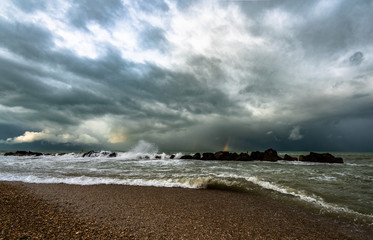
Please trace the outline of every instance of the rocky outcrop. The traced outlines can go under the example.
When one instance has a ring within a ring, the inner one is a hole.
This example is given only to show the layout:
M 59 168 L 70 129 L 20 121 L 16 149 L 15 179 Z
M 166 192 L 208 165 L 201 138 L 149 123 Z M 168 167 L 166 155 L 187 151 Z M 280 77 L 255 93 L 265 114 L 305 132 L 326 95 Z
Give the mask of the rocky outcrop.
M 263 155 L 263 159 L 261 160 L 266 161 L 270 161 L 274 162 L 278 160 L 282 160 L 282 158 L 278 156 L 277 151 L 273 149 L 267 149 L 264 153 Z
M 193 159 L 193 156 L 189 155 L 184 155 L 179 159 Z
M 43 155 L 43 154 L 39 152 L 25 151 L 17 151 L 15 152 L 7 152 L 3 155 L 6 156 L 39 156 Z
M 99 153 L 92 150 L 91 150 L 89 151 L 85 153 L 84 153 L 82 157 L 92 157 L 97 155 Z
M 185 155 L 180 158 L 181 159 L 190 159 L 199 160 L 201 159 L 201 155 L 200 153 L 196 153 L 193 155 Z
M 215 160 L 215 158 L 214 153 L 213 153 L 207 152 L 209 153 L 203 153 L 202 156 L 201 160 Z
M 108 157 L 117 157 L 117 153 L 115 152 L 113 152 L 109 154 Z
M 236 160 L 239 161 L 251 161 L 253 160 L 249 154 L 247 153 L 241 153 L 237 156 Z
M 298 161 L 298 158 L 290 156 L 291 155 L 285 154 L 283 160 L 290 161 Z
M 230 161 L 250 161 L 254 160 L 267 161 L 276 161 L 282 159 L 282 158 L 278 156 L 277 151 L 276 151 L 272 149 L 269 149 L 264 152 L 260 152 L 258 151 L 254 152 L 250 155 L 247 153 L 242 153 L 238 154 L 234 152 L 232 153 L 231 153 L 227 151 L 221 151 L 214 153 L 203 153 L 201 158 L 200 153 L 197 153 L 192 156 L 193 155 L 185 155 L 180 158 L 182 159 L 186 159 L 205 160 L 209 160 Z
M 250 155 L 253 160 L 263 160 L 264 156 L 264 152 L 256 151 L 254 152 L 252 152 L 251 155 Z
M 230 153 L 227 151 L 218 151 L 220 152 L 216 152 L 214 155 L 215 160 L 232 160 L 231 157 Z
M 113 157 L 117 157 L 117 153 L 115 152 L 104 151 L 98 152 L 91 150 L 87 152 L 82 155 L 82 157 L 97 157 L 102 156 Z
M 201 154 L 200 153 L 196 153 L 193 155 L 193 159 L 200 160 L 201 158 Z
M 310 154 L 305 156 L 303 155 L 299 156 L 299 161 L 306 162 L 311 162 L 328 163 L 343 163 L 343 159 L 339 157 L 334 157 L 332 154 L 328 153 L 318 153 L 310 152 Z

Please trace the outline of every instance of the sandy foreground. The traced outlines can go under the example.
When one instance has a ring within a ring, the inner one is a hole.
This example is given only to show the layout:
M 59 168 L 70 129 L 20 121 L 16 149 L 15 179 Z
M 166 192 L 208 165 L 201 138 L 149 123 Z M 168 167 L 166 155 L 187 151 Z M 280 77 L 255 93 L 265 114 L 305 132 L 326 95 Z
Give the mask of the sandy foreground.
M 280 202 L 268 197 L 244 193 L 215 190 L 199 190 L 176 188 L 143 187 L 116 185 L 99 185 L 85 186 L 61 184 L 35 184 L 15 182 L 0 182 L 0 239 L 372 239 L 373 231 L 371 226 L 357 225 L 351 222 L 322 214 L 293 204 Z

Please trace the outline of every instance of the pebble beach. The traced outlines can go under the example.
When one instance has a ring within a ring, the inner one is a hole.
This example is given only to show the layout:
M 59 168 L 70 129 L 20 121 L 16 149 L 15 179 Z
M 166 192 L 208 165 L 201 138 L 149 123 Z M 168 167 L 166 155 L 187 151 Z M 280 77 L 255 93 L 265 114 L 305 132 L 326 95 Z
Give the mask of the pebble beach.
M 344 219 L 340 219 L 286 202 L 277 201 L 269 197 L 238 192 L 217 190 L 127 186 L 121 185 L 92 185 L 88 186 L 61 184 L 41 184 L 14 182 L 0 182 L 0 239 L 370 239 L 373 234 L 373 228 L 368 225 L 359 225 Z

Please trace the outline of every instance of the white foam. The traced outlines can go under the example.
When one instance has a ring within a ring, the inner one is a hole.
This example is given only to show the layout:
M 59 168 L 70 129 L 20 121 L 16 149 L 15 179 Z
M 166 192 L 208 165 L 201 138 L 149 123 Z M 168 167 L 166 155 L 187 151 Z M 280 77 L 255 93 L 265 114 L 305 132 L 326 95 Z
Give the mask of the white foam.
M 356 212 L 346 207 L 342 207 L 326 202 L 320 197 L 313 194 L 311 195 L 301 191 L 297 191 L 293 189 L 284 187 L 283 186 L 279 186 L 269 182 L 260 180 L 258 178 L 254 177 L 250 177 L 245 179 L 260 186 L 266 189 L 273 190 L 279 192 L 283 194 L 291 195 L 296 197 L 307 202 L 311 203 L 336 212 L 342 212 L 363 216 L 373 218 L 373 215 L 369 215 Z

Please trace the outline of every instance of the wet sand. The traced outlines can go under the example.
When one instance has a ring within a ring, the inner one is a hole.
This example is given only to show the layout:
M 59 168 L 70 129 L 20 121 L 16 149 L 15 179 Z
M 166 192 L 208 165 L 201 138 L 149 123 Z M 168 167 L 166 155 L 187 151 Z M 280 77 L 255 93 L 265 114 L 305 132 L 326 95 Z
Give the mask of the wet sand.
M 215 190 L 201 190 L 174 188 L 143 187 L 116 185 L 97 185 L 87 186 L 60 184 L 35 184 L 15 182 L 0 182 L 0 239 L 371 239 L 373 232 L 372 226 L 357 225 L 352 222 L 321 214 L 312 210 L 263 196 L 244 193 Z

